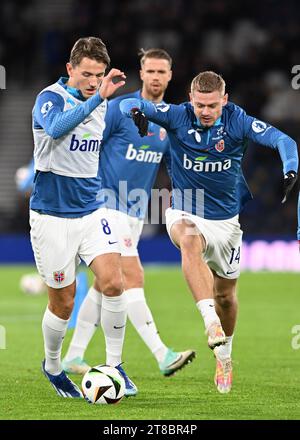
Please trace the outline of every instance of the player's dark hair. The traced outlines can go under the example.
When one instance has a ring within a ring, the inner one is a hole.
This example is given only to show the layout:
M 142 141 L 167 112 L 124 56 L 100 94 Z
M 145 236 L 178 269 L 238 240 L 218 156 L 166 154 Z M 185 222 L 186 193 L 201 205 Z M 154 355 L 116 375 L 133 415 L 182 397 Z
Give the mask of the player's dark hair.
M 225 93 L 225 82 L 223 78 L 218 74 L 212 71 L 204 71 L 199 74 L 192 80 L 191 87 L 191 92 L 197 91 L 203 93 L 210 93 L 215 91 L 219 91 L 223 96 Z
M 141 66 L 142 67 L 143 67 L 145 60 L 149 58 L 162 59 L 164 59 L 168 61 L 170 65 L 170 69 L 172 66 L 172 59 L 168 52 L 163 49 L 157 48 L 153 48 L 146 50 L 142 48 L 141 48 L 138 54 L 141 58 L 140 60 Z
M 80 63 L 84 57 L 86 57 L 98 61 L 96 62 L 101 62 L 109 66 L 110 62 L 110 58 L 105 45 L 101 39 L 96 37 L 85 37 L 80 39 L 76 41 L 71 51 L 70 58 L 70 62 L 72 65 L 74 67 Z

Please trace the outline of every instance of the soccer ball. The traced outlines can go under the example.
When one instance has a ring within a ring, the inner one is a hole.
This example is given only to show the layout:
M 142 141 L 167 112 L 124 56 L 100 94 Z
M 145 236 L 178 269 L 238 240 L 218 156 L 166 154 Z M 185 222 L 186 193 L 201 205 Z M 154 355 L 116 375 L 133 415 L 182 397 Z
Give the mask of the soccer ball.
M 38 295 L 43 294 L 46 290 L 46 286 L 39 274 L 35 273 L 31 273 L 29 274 L 23 275 L 20 280 L 20 287 L 23 292 L 30 295 Z
M 125 382 L 119 371 L 113 367 L 105 365 L 99 365 L 89 369 L 85 374 L 82 380 L 82 389 L 84 397 L 89 403 L 98 404 L 114 404 L 119 402 L 124 397 L 125 389 Z

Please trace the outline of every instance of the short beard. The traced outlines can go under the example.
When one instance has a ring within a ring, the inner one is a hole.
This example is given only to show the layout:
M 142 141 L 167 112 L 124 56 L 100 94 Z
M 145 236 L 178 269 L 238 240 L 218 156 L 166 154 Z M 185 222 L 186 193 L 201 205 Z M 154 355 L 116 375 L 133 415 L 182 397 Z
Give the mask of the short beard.
M 164 94 L 164 90 L 161 88 L 156 92 L 154 92 L 152 88 L 151 88 L 147 90 L 147 93 L 153 97 L 153 98 L 157 98 Z
M 210 124 L 206 123 L 202 124 L 204 123 L 201 123 L 202 126 L 206 128 L 209 128 L 213 126 L 214 122 Z

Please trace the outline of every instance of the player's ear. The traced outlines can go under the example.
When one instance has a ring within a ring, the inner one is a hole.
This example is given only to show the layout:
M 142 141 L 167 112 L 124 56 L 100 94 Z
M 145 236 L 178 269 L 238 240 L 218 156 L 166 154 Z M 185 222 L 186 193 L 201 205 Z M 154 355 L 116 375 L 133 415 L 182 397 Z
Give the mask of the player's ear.
M 72 76 L 73 68 L 72 64 L 68 62 L 67 64 L 66 62 L 66 69 L 69 77 L 70 77 Z
M 222 106 L 225 106 L 228 102 L 228 93 L 226 93 L 223 98 Z
M 141 68 L 139 72 L 140 72 L 140 78 L 143 82 L 143 71 Z
M 193 93 L 189 92 L 189 96 L 191 104 L 193 104 L 193 101 L 192 94 Z

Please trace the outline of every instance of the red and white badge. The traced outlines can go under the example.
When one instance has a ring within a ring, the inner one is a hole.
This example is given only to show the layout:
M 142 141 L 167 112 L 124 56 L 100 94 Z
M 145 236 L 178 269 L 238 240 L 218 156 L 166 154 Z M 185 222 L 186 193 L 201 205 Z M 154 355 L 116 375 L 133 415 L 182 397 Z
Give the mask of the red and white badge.
M 132 239 L 130 238 L 124 238 L 124 243 L 126 247 L 131 247 L 132 245 Z
M 65 279 L 65 275 L 64 271 L 55 271 L 57 272 L 53 272 L 53 277 L 56 283 L 57 282 L 59 284 L 63 282 Z
M 219 152 L 222 152 L 225 148 L 225 144 L 223 139 L 222 139 L 215 145 L 215 149 Z

